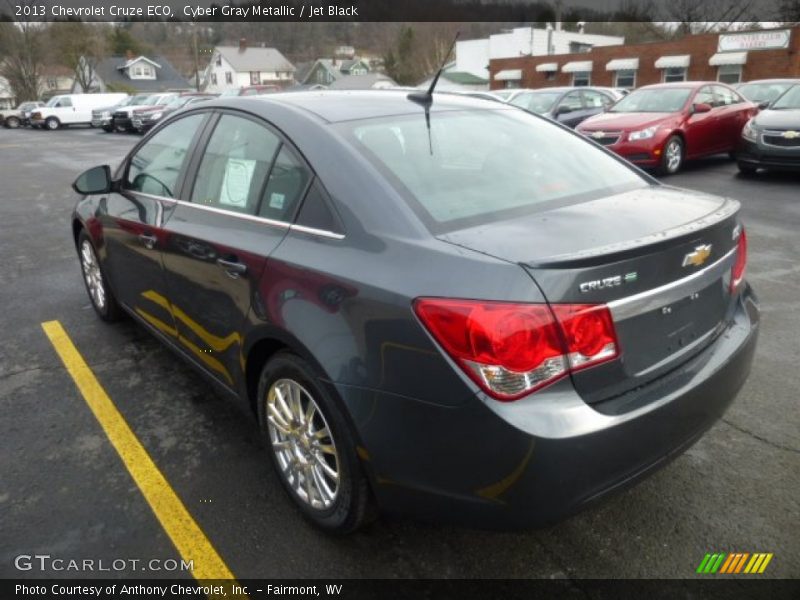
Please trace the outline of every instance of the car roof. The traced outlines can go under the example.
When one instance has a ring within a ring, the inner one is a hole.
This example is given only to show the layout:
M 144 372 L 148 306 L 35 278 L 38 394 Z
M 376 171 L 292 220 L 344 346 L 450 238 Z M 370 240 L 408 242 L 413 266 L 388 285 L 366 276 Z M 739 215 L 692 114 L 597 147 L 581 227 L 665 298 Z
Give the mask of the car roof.
M 800 78 L 774 78 L 768 79 L 753 80 L 745 82 L 742 82 L 738 85 L 763 84 L 786 83 L 800 83 Z
M 684 81 L 682 82 L 670 82 L 654 84 L 643 86 L 634 91 L 645 89 L 657 89 L 680 88 L 688 88 L 695 89 L 705 85 L 718 85 L 727 86 L 727 84 L 716 81 Z
M 273 94 L 261 96 L 237 97 L 222 97 L 203 106 L 235 107 L 239 106 L 257 109 L 260 105 L 266 117 L 270 104 L 277 104 L 293 107 L 312 114 L 328 122 L 337 122 L 422 113 L 424 109 L 422 105 L 408 99 L 409 91 L 383 90 L 366 90 L 352 91 L 325 90 Z M 430 108 L 431 112 L 479 109 L 508 110 L 506 105 L 487 99 L 463 95 L 441 93 L 434 93 L 434 99 Z

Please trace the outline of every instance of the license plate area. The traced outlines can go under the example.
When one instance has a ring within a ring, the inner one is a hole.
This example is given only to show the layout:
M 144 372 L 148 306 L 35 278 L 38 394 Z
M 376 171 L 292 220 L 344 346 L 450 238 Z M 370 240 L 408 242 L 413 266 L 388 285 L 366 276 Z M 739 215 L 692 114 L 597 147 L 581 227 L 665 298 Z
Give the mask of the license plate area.
M 672 356 L 679 357 L 686 353 L 687 349 L 713 332 L 723 321 L 729 296 L 726 291 L 721 278 L 700 290 L 652 309 L 639 315 L 632 316 L 616 324 L 624 359 L 625 370 L 629 376 L 641 375 L 645 371 L 655 366 L 660 366 Z

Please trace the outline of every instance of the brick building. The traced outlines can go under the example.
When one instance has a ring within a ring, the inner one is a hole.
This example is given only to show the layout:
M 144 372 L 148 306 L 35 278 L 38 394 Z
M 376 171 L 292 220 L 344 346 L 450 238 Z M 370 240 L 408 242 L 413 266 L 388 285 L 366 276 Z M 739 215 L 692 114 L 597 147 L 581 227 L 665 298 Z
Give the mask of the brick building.
M 800 25 L 778 29 L 692 35 L 677 40 L 636 44 L 594 47 L 587 52 L 494 59 L 489 64 L 491 90 L 512 87 L 535 88 L 556 86 L 589 85 L 633 88 L 666 81 L 716 80 L 731 83 L 767 78 L 788 77 L 800 77 Z

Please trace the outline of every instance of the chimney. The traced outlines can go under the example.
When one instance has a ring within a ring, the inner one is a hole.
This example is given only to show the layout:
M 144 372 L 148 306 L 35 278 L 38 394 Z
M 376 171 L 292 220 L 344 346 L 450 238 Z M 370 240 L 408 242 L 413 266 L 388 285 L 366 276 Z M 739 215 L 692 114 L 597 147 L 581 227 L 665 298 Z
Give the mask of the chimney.
M 247 49 L 247 39 L 243 37 L 239 39 L 239 52 L 245 52 Z

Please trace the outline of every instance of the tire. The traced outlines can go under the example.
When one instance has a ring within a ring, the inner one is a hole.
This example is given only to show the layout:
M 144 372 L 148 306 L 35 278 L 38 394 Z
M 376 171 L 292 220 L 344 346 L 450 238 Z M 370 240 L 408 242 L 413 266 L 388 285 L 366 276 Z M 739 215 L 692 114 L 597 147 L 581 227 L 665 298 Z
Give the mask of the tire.
M 50 117 L 45 120 L 44 128 L 51 131 L 56 130 L 61 126 L 60 121 L 55 117 Z
M 318 527 L 331 533 L 342 534 L 353 532 L 364 524 L 372 508 L 371 492 L 359 462 L 353 437 L 343 413 L 335 401 L 317 382 L 317 376 L 306 362 L 294 354 L 281 351 L 265 364 L 260 376 L 257 400 L 258 419 L 270 459 L 284 488 L 304 516 Z M 309 424 L 302 421 L 309 416 L 311 402 L 315 406 Z M 326 428 L 329 435 L 318 437 Z M 331 472 L 336 474 L 338 480 L 331 477 Z M 294 409 L 298 401 L 300 410 Z
M 739 172 L 744 175 L 754 175 L 757 171 L 757 167 L 743 162 L 738 162 L 737 165 Z
M 85 231 L 81 231 L 78 238 L 78 252 L 85 286 L 93 307 L 98 316 L 106 322 L 114 322 L 120 320 L 124 314 L 110 288 L 106 277 L 101 268 L 94 245 Z
M 108 133 L 112 133 L 114 130 L 115 129 L 111 126 L 103 126 L 102 128 L 104 132 Z
M 660 166 L 658 170 L 660 175 L 671 175 L 677 173 L 681 168 L 683 164 L 685 156 L 685 151 L 682 139 L 676 135 L 672 135 L 664 145 Z
M 12 116 L 5 119 L 4 125 L 8 128 L 13 129 L 19 128 L 21 123 L 19 118 L 15 117 Z

